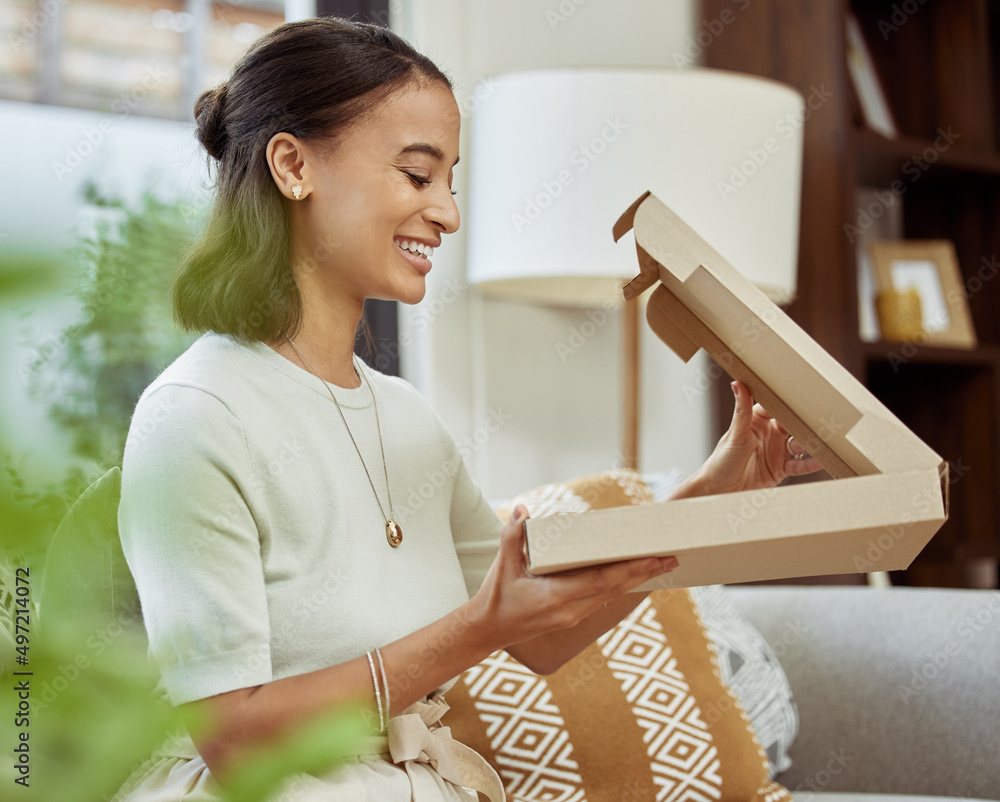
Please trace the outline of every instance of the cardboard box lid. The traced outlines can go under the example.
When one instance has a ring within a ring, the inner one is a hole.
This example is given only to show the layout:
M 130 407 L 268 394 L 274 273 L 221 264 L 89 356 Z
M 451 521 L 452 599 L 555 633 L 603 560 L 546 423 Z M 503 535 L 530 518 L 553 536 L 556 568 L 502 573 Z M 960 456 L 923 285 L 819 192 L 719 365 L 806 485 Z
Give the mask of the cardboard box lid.
M 948 464 L 918 438 L 845 369 L 658 198 L 646 192 L 622 216 L 613 228 L 616 241 L 633 228 L 641 273 L 623 289 L 628 299 L 659 282 L 649 299 L 646 318 L 657 335 L 686 362 L 702 348 L 735 379 L 745 383 L 754 397 L 801 442 L 836 480 L 579 514 L 557 521 L 559 536 L 552 538 L 552 518 L 527 520 L 527 550 L 530 570 L 544 573 L 651 554 L 676 554 L 682 565 L 659 584 L 678 586 L 906 568 L 947 518 Z M 767 502 L 756 504 L 763 492 Z

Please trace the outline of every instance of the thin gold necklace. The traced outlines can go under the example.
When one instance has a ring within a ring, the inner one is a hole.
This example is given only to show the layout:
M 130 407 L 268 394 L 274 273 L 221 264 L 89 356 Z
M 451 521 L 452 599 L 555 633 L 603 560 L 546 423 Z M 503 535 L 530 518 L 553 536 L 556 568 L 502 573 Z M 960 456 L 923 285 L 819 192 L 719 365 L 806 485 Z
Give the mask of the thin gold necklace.
M 385 527 L 387 542 L 394 548 L 399 546 L 403 537 L 401 527 L 395 522 L 390 490 L 387 473 L 387 468 L 374 390 L 365 372 L 362 368 L 356 356 L 352 357 L 356 370 L 364 380 L 370 391 L 375 412 L 376 424 L 382 459 L 390 513 L 387 517 L 368 468 L 349 426 L 340 404 L 327 382 L 321 378 L 316 370 L 287 334 L 286 339 L 311 372 L 321 381 L 333 400 L 338 410 L 370 483 L 381 513 L 386 522 Z

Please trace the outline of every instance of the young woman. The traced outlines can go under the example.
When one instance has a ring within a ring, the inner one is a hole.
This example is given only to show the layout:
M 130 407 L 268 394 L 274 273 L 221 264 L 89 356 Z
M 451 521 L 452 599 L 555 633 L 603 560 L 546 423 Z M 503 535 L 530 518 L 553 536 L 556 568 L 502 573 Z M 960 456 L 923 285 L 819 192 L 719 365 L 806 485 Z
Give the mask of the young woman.
M 420 302 L 434 251 L 460 224 L 451 184 L 459 153 L 459 112 L 448 80 L 432 63 L 386 29 L 327 18 L 282 25 L 251 46 L 227 83 L 202 95 L 195 108 L 199 138 L 216 164 L 218 193 L 211 220 L 178 275 L 174 297 L 176 317 L 187 328 L 206 332 L 143 393 L 136 408 L 125 453 L 119 523 L 124 550 L 138 588 L 151 646 L 172 704 L 194 706 L 212 723 L 194 742 L 184 740 L 138 770 L 119 796 L 128 800 L 212 800 L 239 765 L 240 756 L 331 711 L 359 704 L 371 710 L 379 733 L 349 763 L 321 775 L 295 777 L 295 800 L 472 799 L 465 785 L 501 802 L 503 789 L 485 762 L 438 731 L 444 691 L 461 672 L 502 647 L 533 670 L 550 673 L 625 616 L 642 598 L 628 591 L 677 565 L 673 557 L 630 561 L 544 578 L 528 575 L 522 553 L 524 507 L 503 527 L 472 480 L 443 425 L 411 386 L 366 367 L 352 353 L 365 298 Z M 680 488 L 678 496 L 763 487 L 819 468 L 785 432 L 737 385 L 734 424 L 705 465 Z M 404 507 L 405 500 L 431 473 L 448 477 L 418 511 Z

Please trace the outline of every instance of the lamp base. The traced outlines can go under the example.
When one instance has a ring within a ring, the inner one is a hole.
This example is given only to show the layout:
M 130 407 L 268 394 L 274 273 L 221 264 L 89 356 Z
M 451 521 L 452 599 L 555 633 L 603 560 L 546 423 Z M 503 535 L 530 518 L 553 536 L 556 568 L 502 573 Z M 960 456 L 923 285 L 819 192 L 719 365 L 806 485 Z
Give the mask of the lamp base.
M 623 382 L 624 424 L 622 464 L 624 468 L 637 470 L 639 461 L 639 375 L 640 297 L 625 302 L 623 309 L 623 365 L 624 369 Z

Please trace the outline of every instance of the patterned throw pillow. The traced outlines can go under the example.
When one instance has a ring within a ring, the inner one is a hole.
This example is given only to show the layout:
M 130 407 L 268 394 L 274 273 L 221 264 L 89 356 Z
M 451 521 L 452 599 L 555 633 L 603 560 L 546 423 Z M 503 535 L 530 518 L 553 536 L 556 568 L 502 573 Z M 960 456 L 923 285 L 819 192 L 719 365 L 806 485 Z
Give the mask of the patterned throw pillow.
M 768 642 L 739 612 L 722 585 L 690 588 L 697 605 L 708 635 L 717 651 L 724 681 L 733 689 L 750 718 L 757 736 L 767 753 L 773 778 L 792 766 L 788 752 L 798 732 L 798 713 L 789 683 L 777 657 Z M 642 478 L 650 488 L 655 502 L 666 501 L 685 477 L 680 469 L 674 468 L 663 471 L 643 474 Z
M 692 594 L 685 590 L 662 590 L 651 595 L 624 620 L 552 675 L 541 677 L 500 651 L 465 673 L 448 694 L 451 710 L 447 720 L 455 737 L 482 753 L 500 773 L 510 800 L 557 802 L 603 802 L 607 800 L 740 800 L 746 802 L 791 802 L 787 790 L 770 780 L 768 760 L 738 699 L 723 681 L 715 649 L 708 638 Z M 649 502 L 653 496 L 639 475 L 630 471 L 618 471 L 542 488 L 515 499 L 510 508 L 524 502 L 533 516 Z
M 716 585 L 689 589 L 698 607 L 707 635 L 716 649 L 724 681 L 735 693 L 752 722 L 756 736 L 764 748 L 770 764 L 771 778 L 792 767 L 788 752 L 798 731 L 798 712 L 794 702 L 790 685 L 777 657 L 766 640 L 739 612 L 723 586 Z

